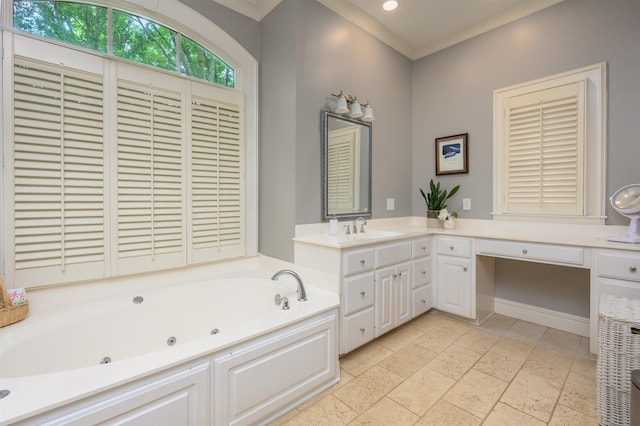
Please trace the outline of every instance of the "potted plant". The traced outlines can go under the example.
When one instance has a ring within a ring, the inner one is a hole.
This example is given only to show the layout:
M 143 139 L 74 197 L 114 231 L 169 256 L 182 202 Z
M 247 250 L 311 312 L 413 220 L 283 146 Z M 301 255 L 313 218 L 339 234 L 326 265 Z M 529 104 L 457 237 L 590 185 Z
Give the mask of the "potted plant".
M 448 192 L 440 187 L 440 182 L 434 183 L 433 179 L 431 179 L 429 185 L 430 192 L 426 195 L 422 188 L 420 192 L 426 203 L 427 209 L 427 218 L 437 218 L 440 210 L 445 209 L 447 206 L 446 202 L 458 192 L 460 185 L 457 185 Z

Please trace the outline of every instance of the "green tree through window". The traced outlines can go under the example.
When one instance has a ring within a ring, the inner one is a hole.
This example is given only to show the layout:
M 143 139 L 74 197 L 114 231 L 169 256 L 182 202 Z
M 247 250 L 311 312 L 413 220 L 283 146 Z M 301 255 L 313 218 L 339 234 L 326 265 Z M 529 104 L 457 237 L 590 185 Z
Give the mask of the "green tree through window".
M 48 0 L 13 0 L 13 22 L 14 28 L 42 37 L 64 42 L 118 57 L 178 73 L 228 87 L 235 87 L 235 70 L 218 56 L 198 43 L 168 27 L 143 17 L 118 10 L 111 9 L 113 48 L 109 51 L 109 8 L 100 6 L 71 2 Z

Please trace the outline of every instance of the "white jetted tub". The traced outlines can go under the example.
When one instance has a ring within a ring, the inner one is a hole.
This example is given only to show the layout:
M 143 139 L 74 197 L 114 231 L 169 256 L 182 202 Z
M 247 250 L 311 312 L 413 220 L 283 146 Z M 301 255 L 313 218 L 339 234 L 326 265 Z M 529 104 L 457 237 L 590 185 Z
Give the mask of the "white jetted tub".
M 267 421 L 339 381 L 337 318 L 338 296 L 305 283 L 308 301 L 297 301 L 297 282 L 291 275 L 281 275 L 277 281 L 268 279 L 276 270 L 250 272 L 247 278 L 212 279 L 143 289 L 61 309 L 0 329 L 0 396 L 0 424 L 95 424 L 104 422 L 119 424 L 256 424 Z M 276 294 L 287 297 L 290 309 L 286 310 L 274 300 Z M 37 311 L 39 305 L 31 301 L 31 311 Z

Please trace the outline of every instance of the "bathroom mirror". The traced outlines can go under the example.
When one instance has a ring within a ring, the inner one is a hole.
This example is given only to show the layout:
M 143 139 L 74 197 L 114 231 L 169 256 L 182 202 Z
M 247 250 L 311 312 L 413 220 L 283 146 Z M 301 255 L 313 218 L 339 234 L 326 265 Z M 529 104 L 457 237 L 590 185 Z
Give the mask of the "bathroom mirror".
M 322 217 L 325 221 L 332 217 L 340 218 L 359 217 L 371 218 L 371 152 L 372 130 L 371 123 L 354 120 L 342 115 L 322 110 Z

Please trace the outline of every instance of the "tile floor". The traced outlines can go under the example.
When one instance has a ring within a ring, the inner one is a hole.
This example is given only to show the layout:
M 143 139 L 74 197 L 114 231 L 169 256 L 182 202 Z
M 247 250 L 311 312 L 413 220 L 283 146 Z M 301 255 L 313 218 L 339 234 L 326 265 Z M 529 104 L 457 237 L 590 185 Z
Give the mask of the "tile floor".
M 544 425 L 596 425 L 596 362 L 590 359 L 588 338 L 495 314 L 480 327 L 429 312 L 390 332 L 378 339 L 341 358 L 341 382 L 274 421 L 272 425 Z

